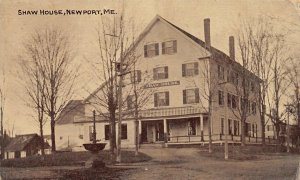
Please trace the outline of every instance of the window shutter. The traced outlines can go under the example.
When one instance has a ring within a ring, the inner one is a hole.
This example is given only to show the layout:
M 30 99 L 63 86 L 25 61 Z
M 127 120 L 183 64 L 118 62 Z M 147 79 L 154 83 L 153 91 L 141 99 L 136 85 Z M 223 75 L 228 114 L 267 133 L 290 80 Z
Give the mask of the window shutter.
M 169 92 L 165 92 L 166 102 L 166 106 L 169 106 Z
M 153 79 L 156 80 L 157 80 L 157 75 L 155 67 L 153 70 Z
M 200 100 L 199 95 L 199 88 L 196 88 L 195 91 L 195 102 L 198 103 L 199 103 L 199 98 Z
M 154 93 L 154 107 L 157 107 L 158 105 L 158 94 L 156 93 Z
M 137 82 L 141 82 L 141 70 L 137 70 L 137 76 L 136 74 L 137 78 Z
M 162 54 L 165 54 L 165 42 L 163 42 L 162 45 Z
M 177 41 L 175 39 L 173 42 L 173 52 L 176 53 L 177 51 Z
M 155 55 L 159 55 L 159 44 L 157 42 L 155 45 Z
M 198 63 L 196 61 L 194 64 L 194 75 L 198 75 L 199 73 L 198 67 Z
M 165 76 L 166 80 L 168 77 L 168 66 L 166 66 L 164 68 Z
M 185 77 L 186 75 L 186 64 L 182 64 L 182 76 Z
M 144 57 L 148 57 L 147 50 L 147 45 L 144 45 Z
M 183 104 L 187 104 L 186 99 L 186 90 L 183 90 Z

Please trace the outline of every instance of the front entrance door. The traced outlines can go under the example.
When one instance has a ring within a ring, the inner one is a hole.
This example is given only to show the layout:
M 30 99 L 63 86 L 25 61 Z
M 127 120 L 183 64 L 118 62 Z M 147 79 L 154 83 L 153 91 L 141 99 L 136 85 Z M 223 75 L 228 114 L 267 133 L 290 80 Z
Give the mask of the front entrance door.
M 164 133 L 163 120 L 158 120 L 160 121 L 142 121 L 142 130 L 141 139 L 142 143 L 154 143 L 160 141 L 164 141 Z

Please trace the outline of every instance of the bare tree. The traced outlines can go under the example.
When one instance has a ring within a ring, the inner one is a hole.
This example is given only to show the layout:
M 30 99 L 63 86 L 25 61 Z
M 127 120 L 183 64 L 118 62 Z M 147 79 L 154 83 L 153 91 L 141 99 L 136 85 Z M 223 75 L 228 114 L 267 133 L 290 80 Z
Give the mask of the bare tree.
M 0 76 L 0 112 L 1 134 L 1 159 L 5 158 L 4 157 L 4 145 L 5 137 L 3 122 L 4 124 L 4 115 L 6 95 L 5 85 L 6 83 L 6 76 L 3 68 L 2 70 L 2 74 Z
M 24 67 L 25 72 L 32 70 L 32 72 L 24 73 L 28 76 L 29 82 L 27 86 L 27 93 L 35 103 L 35 108 L 37 109 L 38 119 L 40 122 L 40 126 L 42 126 L 44 121 L 43 113 L 49 116 L 51 131 L 52 151 L 56 151 L 55 138 L 55 119 L 72 96 L 74 83 L 77 76 L 77 69 L 72 68 L 72 60 L 73 58 L 71 49 L 69 36 L 64 32 L 58 29 L 52 28 L 44 28 L 46 29 L 36 30 L 25 43 L 25 54 L 28 59 L 24 59 L 31 64 Z M 30 85 L 34 85 L 34 87 L 30 87 Z
M 286 111 L 280 112 L 282 104 L 282 98 L 286 93 L 290 85 L 290 83 L 288 80 L 288 73 L 286 67 L 285 69 L 285 64 L 286 64 L 290 61 L 290 57 L 288 56 L 287 55 L 287 51 L 286 47 L 285 38 L 282 34 L 277 34 L 273 36 L 273 42 L 272 49 L 274 53 L 273 63 L 271 65 L 271 71 L 270 88 L 267 93 L 268 97 L 268 102 L 270 110 L 271 119 L 275 127 L 276 133 L 277 139 L 278 137 L 278 143 L 280 143 L 279 140 L 278 136 L 279 138 L 280 125 L 284 118 L 285 112 Z
M 258 108 L 260 116 L 261 125 L 261 129 L 262 145 L 265 146 L 265 117 L 266 113 L 267 93 L 269 89 L 269 85 L 271 76 L 271 65 L 273 61 L 274 56 L 274 52 L 271 47 L 272 39 L 273 27 L 267 19 L 261 18 L 259 19 L 248 19 L 243 21 L 240 32 L 242 32 L 242 36 L 239 37 L 239 44 L 241 52 L 242 59 L 247 59 L 248 68 L 261 80 L 258 90 Z M 243 111 L 247 110 L 246 100 L 243 103 Z M 247 83 L 242 86 L 246 87 Z M 243 112 L 244 115 L 247 112 Z
M 300 89 L 300 67 L 298 63 L 298 59 L 297 58 L 293 58 L 290 62 L 292 63 L 286 65 L 286 69 L 288 73 L 288 80 L 290 81 L 291 85 L 291 90 L 292 90 L 290 98 L 291 104 L 295 110 L 294 116 L 296 117 L 297 121 L 298 127 L 300 127 Z
M 45 96 L 41 95 L 45 92 L 45 78 L 43 78 L 42 74 L 39 70 L 39 68 L 36 51 L 31 51 L 31 47 L 27 47 L 26 50 L 27 57 L 26 59 L 22 59 L 20 65 L 22 70 L 22 74 L 20 75 L 20 79 L 25 89 L 27 94 L 26 98 L 22 98 L 25 102 L 28 107 L 33 109 L 35 114 L 31 116 L 38 122 L 38 127 L 40 132 L 41 142 L 41 152 L 43 156 L 44 154 L 44 126 L 47 121 L 44 115 L 45 113 Z M 31 60 L 29 62 L 27 58 Z

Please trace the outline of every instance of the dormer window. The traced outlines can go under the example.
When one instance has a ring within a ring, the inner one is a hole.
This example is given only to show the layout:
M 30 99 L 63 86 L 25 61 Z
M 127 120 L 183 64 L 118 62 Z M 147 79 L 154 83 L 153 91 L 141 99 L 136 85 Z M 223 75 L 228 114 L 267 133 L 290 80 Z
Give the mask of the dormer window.
M 144 45 L 144 57 L 151 57 L 159 55 L 159 44 L 157 43 L 154 43 L 150 44 Z
M 177 52 L 177 41 L 175 40 L 171 40 L 173 41 L 167 41 L 162 43 L 162 54 L 172 54 Z

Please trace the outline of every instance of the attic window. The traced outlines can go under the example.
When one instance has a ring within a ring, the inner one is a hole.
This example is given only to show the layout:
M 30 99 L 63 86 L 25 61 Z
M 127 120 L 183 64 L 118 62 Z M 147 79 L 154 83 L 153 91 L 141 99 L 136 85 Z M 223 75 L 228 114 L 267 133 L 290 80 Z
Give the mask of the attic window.
M 162 43 L 162 54 L 172 54 L 177 52 L 177 41 L 175 40 L 171 40 L 173 41 L 167 41 Z
M 144 45 L 144 57 L 151 57 L 159 55 L 159 44 L 157 43 L 154 43 L 150 44 Z

